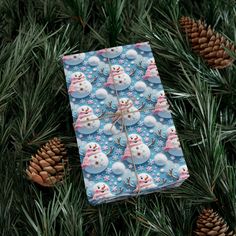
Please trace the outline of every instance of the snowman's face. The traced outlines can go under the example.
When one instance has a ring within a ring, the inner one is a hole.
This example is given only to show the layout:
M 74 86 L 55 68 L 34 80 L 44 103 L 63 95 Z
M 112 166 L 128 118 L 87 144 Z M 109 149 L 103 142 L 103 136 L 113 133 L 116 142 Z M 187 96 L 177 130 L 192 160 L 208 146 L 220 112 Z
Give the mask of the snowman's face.
M 71 79 L 74 81 L 79 82 L 84 80 L 85 79 L 85 75 L 81 72 L 75 72 L 71 75 Z
M 80 64 L 84 59 L 85 57 L 85 53 L 79 53 L 81 54 L 67 55 L 63 57 L 64 62 L 69 64 L 72 65 Z
M 185 175 L 189 174 L 188 171 L 188 169 L 186 165 L 182 166 L 179 168 L 179 174 L 182 175 L 187 174 Z
M 132 134 L 130 135 L 129 135 L 128 139 L 130 143 L 134 143 L 133 144 L 140 142 L 138 141 L 142 141 L 141 137 L 137 134 Z
M 101 149 L 100 145 L 99 144 L 94 142 L 91 142 L 87 144 L 85 148 L 86 150 L 87 151 L 96 152 L 96 151 Z
M 122 66 L 118 65 L 113 65 L 111 68 L 112 72 L 119 73 L 123 73 L 124 72 L 124 68 Z
M 133 103 L 131 99 L 127 98 L 123 98 L 119 99 L 119 105 L 123 107 L 127 106 L 128 107 L 133 106 Z
M 155 62 L 154 58 L 150 58 L 152 59 L 149 59 L 149 64 L 154 64 Z
M 107 52 L 111 54 L 117 54 L 122 52 L 122 47 L 120 46 L 116 47 L 114 47 L 107 49 Z
M 139 183 L 146 184 L 151 183 L 152 182 L 152 178 L 149 174 L 143 173 L 139 174 L 138 177 Z
M 165 92 L 164 91 L 160 91 L 158 94 L 158 98 L 165 98 Z
M 91 107 L 87 106 L 81 106 L 80 108 L 79 106 L 78 113 L 81 114 L 86 114 L 93 113 L 93 111 Z
M 97 194 L 101 193 L 102 194 L 110 191 L 109 186 L 107 184 L 100 182 L 101 183 L 97 183 L 94 187 L 93 189 L 95 194 Z
M 176 130 L 175 127 L 171 127 L 167 129 L 167 131 L 168 135 L 175 134 L 176 134 Z

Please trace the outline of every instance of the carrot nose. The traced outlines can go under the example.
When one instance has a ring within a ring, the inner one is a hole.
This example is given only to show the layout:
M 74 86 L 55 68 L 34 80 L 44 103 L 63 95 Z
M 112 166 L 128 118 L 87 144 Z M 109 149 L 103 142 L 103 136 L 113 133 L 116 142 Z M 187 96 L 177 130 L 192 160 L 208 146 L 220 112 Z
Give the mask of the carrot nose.
M 148 177 L 147 175 L 145 178 L 145 182 L 148 178 Z
M 105 189 L 105 185 L 103 185 L 102 190 L 104 190 Z

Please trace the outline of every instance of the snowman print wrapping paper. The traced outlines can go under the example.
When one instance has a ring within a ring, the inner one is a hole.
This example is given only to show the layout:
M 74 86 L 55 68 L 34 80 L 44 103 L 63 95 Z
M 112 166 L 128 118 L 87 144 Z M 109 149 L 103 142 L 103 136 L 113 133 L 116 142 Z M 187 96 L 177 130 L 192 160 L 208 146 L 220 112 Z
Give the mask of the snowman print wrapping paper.
M 73 124 L 79 149 L 80 158 L 88 200 L 92 205 L 114 201 L 132 196 L 142 195 L 178 186 L 189 177 L 188 171 L 170 111 L 168 102 L 163 89 L 157 67 L 149 43 L 145 42 L 131 45 L 121 46 L 84 53 L 63 56 L 64 69 L 73 119 Z

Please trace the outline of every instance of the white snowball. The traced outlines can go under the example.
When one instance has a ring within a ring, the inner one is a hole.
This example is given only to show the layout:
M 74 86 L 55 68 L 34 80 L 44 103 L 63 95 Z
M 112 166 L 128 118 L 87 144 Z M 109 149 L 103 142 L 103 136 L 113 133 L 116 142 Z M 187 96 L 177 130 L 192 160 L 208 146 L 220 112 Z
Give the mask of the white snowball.
M 100 60 L 97 56 L 93 56 L 88 59 L 88 63 L 92 66 L 98 66 L 98 65 L 100 61 Z
M 112 170 L 114 174 L 119 175 L 123 174 L 125 170 L 125 165 L 121 162 L 115 162 L 112 166 Z
M 98 89 L 95 94 L 98 99 L 105 99 L 106 98 L 108 94 L 106 90 L 102 88 L 100 89 Z
M 155 126 L 157 122 L 155 118 L 156 117 L 150 116 L 146 116 L 144 119 L 144 125 L 148 127 L 154 127 Z
M 131 49 L 126 52 L 126 57 L 129 59 L 136 59 L 137 55 L 137 52 L 135 50 Z
M 139 82 L 136 82 L 134 87 L 136 91 L 141 92 L 145 91 L 146 87 L 147 87 L 145 83 L 141 81 L 137 81 Z
M 104 130 L 103 130 L 106 135 L 113 135 L 119 132 L 113 124 L 109 123 L 110 124 L 107 124 L 104 126 Z
M 155 164 L 158 166 L 165 166 L 167 164 L 168 160 L 166 156 L 166 155 L 163 154 L 163 153 L 159 153 L 155 155 L 154 160 Z

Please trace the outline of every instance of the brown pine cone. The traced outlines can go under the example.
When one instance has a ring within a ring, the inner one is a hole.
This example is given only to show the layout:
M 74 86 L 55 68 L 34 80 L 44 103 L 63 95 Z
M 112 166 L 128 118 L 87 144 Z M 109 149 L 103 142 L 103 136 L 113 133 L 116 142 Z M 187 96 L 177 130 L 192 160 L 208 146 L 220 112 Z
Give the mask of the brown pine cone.
M 193 51 L 199 54 L 208 63 L 211 68 L 221 69 L 229 66 L 233 63 L 234 59 L 230 57 L 224 48 L 226 48 L 235 53 L 235 46 L 224 37 L 217 33 L 212 29 L 203 22 L 201 20 L 197 21 L 194 20 L 189 17 L 182 16 L 180 20 L 180 24 L 182 29 L 187 35 L 191 43 Z
M 198 217 L 196 227 L 194 234 L 196 236 L 236 236 L 236 234 L 233 233 L 233 231 L 229 232 L 228 230 L 229 228 L 225 222 L 222 217 L 220 217 L 217 213 L 212 210 L 214 209 L 204 209 L 200 215 Z
M 31 160 L 26 170 L 27 175 L 30 180 L 45 187 L 51 187 L 62 180 L 65 174 L 65 169 L 68 161 L 67 160 L 67 153 L 64 146 L 59 139 L 55 137 L 47 142 L 44 146 L 40 148 L 34 156 L 32 156 Z

